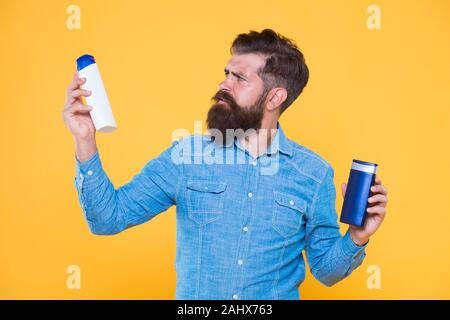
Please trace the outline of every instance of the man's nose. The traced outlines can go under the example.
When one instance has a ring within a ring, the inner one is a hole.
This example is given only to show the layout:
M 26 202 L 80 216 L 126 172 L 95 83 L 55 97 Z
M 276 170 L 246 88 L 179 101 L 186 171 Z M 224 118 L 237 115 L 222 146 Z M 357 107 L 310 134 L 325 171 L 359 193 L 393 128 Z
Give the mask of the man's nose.
M 223 91 L 227 91 L 227 92 L 231 91 L 231 87 L 228 79 L 230 78 L 226 78 L 226 79 L 222 81 L 219 85 L 219 89 L 222 91 L 223 89 Z

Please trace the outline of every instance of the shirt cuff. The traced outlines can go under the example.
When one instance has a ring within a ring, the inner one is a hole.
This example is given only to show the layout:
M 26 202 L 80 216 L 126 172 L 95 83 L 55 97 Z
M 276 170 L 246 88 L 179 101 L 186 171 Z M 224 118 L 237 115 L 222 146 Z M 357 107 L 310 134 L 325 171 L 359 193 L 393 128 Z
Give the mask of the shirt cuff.
M 347 231 L 343 238 L 343 250 L 345 254 L 349 256 L 353 256 L 360 255 L 364 250 L 368 244 L 370 240 L 365 244 L 361 246 L 359 246 L 353 242 L 353 241 L 350 235 L 349 231 Z
M 103 171 L 102 164 L 99 155 L 98 150 L 96 150 L 95 154 L 88 159 L 82 162 L 79 161 L 75 154 L 76 168 L 76 180 L 80 189 L 84 184 L 92 184 L 96 182 L 101 178 Z

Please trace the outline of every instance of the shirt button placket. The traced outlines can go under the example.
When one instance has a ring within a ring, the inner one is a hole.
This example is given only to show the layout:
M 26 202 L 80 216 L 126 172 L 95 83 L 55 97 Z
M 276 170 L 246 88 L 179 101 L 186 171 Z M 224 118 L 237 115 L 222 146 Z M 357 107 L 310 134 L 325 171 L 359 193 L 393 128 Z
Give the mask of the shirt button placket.
M 253 192 L 248 192 L 247 195 L 249 199 L 252 199 L 254 195 Z M 239 259 L 237 262 L 239 266 L 243 265 L 244 262 L 243 259 Z M 251 163 L 252 166 L 255 167 L 257 166 L 257 161 L 255 160 L 254 159 Z M 249 227 L 245 226 L 243 227 L 242 228 L 243 232 L 247 233 L 248 232 L 248 228 Z M 239 298 L 238 294 L 233 294 L 233 299 L 236 300 Z
M 81 191 L 81 189 L 83 184 L 84 178 L 84 176 L 81 172 L 79 175 L 78 182 L 78 186 Z

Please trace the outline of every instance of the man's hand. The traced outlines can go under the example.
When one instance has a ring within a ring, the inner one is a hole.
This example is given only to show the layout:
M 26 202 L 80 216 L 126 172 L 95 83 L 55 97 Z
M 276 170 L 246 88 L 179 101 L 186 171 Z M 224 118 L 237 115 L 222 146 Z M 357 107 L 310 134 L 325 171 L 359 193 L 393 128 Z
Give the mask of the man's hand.
M 352 239 L 357 245 L 361 246 L 368 242 L 369 238 L 380 226 L 385 217 L 386 213 L 386 206 L 388 201 L 387 194 L 388 193 L 387 188 L 382 185 L 380 179 L 376 175 L 375 181 L 375 185 L 371 189 L 373 195 L 368 199 L 369 205 L 367 209 L 368 214 L 365 223 L 364 227 L 359 227 L 350 225 L 349 229 L 350 235 Z M 342 183 L 342 194 L 344 198 L 347 187 L 347 183 Z
M 79 78 L 78 72 L 75 72 L 73 79 L 67 90 L 67 98 L 62 113 L 62 117 L 66 126 L 70 131 L 74 139 L 76 157 L 82 162 L 90 158 L 97 150 L 95 138 L 96 130 L 89 112 L 94 108 L 83 103 L 81 98 L 89 96 L 92 92 L 81 89 L 81 85 L 85 83 L 86 79 Z
M 92 92 L 81 89 L 81 85 L 85 83 L 86 79 L 84 78 L 79 78 L 78 72 L 75 72 L 73 79 L 67 90 L 67 96 L 62 115 L 65 124 L 72 134 L 75 140 L 94 140 L 96 131 L 93 122 L 89 113 L 93 108 L 84 104 L 80 98 L 89 96 Z

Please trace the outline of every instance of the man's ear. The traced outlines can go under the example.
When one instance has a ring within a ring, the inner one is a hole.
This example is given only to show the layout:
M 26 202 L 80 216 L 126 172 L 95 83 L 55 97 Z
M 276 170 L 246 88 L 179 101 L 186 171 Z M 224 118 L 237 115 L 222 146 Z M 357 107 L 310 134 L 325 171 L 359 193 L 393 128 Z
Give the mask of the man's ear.
M 282 103 L 286 100 L 287 96 L 287 90 L 284 88 L 280 87 L 278 88 L 273 88 L 269 91 L 268 98 L 267 109 L 270 111 L 274 111 L 280 107 Z

